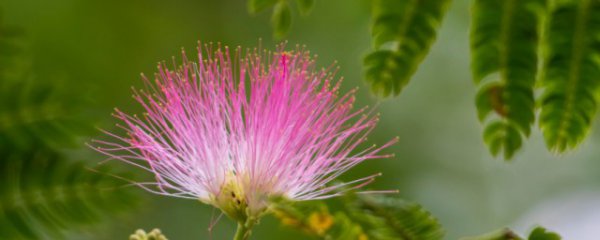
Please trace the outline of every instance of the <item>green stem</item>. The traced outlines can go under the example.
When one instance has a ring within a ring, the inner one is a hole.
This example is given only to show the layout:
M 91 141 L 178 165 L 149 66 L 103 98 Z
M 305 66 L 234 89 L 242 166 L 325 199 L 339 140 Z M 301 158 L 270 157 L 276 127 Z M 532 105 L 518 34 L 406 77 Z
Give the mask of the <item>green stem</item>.
M 238 222 L 238 225 L 236 233 L 233 240 L 248 240 L 251 233 L 251 231 L 250 227 L 246 226 L 247 225 L 241 222 Z

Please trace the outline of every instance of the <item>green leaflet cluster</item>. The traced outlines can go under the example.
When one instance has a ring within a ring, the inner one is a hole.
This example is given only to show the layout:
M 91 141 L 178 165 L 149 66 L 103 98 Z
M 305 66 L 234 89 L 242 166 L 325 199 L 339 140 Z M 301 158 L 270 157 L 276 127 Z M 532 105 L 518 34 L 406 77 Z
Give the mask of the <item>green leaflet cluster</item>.
M 597 109 L 600 83 L 600 1 L 592 0 L 563 1 L 556 1 L 549 18 L 546 33 L 541 83 L 543 94 L 541 101 L 540 127 L 544 135 L 548 147 L 555 152 L 563 152 L 576 147 L 586 136 L 589 131 Z
M 122 188 L 124 182 L 106 174 L 99 174 L 87 169 L 81 161 L 75 161 L 62 150 L 68 147 L 80 146 L 81 134 L 91 129 L 77 113 L 80 109 L 79 102 L 74 98 L 69 98 L 71 92 L 59 89 L 57 85 L 39 79 L 32 72 L 32 61 L 22 30 L 1 26 L 0 31 L 0 60 L 3 64 L 0 73 L 0 239 L 59 239 L 65 230 L 72 230 L 100 221 L 104 215 L 119 213 L 131 208 L 136 198 L 127 188 Z M 109 171 L 103 168 L 101 172 Z
M 542 227 L 535 227 L 526 239 L 519 236 L 513 232 L 509 229 L 505 229 L 499 230 L 479 236 L 462 238 L 461 240 L 525 240 L 523 239 L 532 240 L 559 240 L 562 238 L 558 234 L 549 231 Z
M 480 121 L 485 122 L 484 140 L 488 145 L 492 154 L 497 155 L 502 151 L 506 159 L 512 158 L 516 150 L 522 146 L 522 138 L 529 135 L 535 119 L 534 87 L 537 73 L 538 53 L 538 46 L 542 14 L 546 7 L 546 0 L 508 0 L 504 1 L 486 0 L 474 0 L 471 33 L 472 69 L 474 80 L 480 87 L 476 100 L 476 104 Z
M 369 236 L 373 239 L 389 240 L 396 239 L 412 240 L 415 239 L 443 239 L 444 231 L 437 219 L 421 206 L 418 203 L 408 202 L 400 198 L 367 196 L 356 198 L 346 202 L 347 208 L 354 220 L 366 227 Z
M 440 224 L 431 214 L 416 203 L 411 203 L 395 197 L 370 196 L 366 197 L 353 195 L 349 195 L 341 200 L 343 208 L 335 213 L 331 213 L 328 207 L 322 202 L 283 203 L 274 205 L 273 211 L 283 224 L 303 232 L 318 239 L 353 240 L 393 240 L 442 239 L 444 232 Z
M 540 110 L 539 125 L 543 133 L 548 148 L 554 152 L 561 153 L 574 148 L 583 140 L 589 131 L 597 106 L 600 81 L 600 40 L 598 36 L 600 23 L 600 2 L 596 1 L 557 0 L 548 2 L 544 0 L 528 0 L 524 1 L 510 0 L 504 1 L 476 0 L 473 6 L 473 21 L 471 32 L 472 69 L 475 82 L 480 85 L 476 100 L 480 120 L 485 123 L 484 139 L 494 156 L 502 152 L 505 158 L 510 159 L 521 146 L 524 138 L 529 135 L 531 126 L 535 121 L 536 106 L 534 94 L 536 85 L 540 87 L 542 93 L 538 100 Z
M 126 189 L 120 188 L 124 183 L 110 176 L 95 173 L 85 169 L 84 164 L 68 161 L 65 156 L 40 144 L 31 146 L 30 152 L 18 151 L 7 154 L 11 150 L 1 149 L 2 155 L 0 166 L 0 239 L 59 239 L 63 231 L 76 229 L 99 221 L 109 213 L 116 213 L 125 211 L 134 205 L 134 196 Z
M 431 1 L 427 0 L 409 0 L 405 1 L 391 0 L 375 0 L 373 4 L 373 15 L 372 34 L 374 51 L 368 54 L 364 59 L 365 77 L 373 92 L 381 96 L 398 95 L 414 73 L 428 52 L 437 35 L 437 31 L 449 4 L 450 0 Z
M 298 230 L 315 239 L 332 240 L 434 240 L 443 239 L 444 231 L 437 219 L 421 206 L 394 196 L 367 196 L 350 194 L 340 198 L 341 208 L 332 213 L 326 204 L 321 201 L 300 202 L 290 203 L 284 200 L 275 200 L 271 210 L 284 226 Z M 523 238 L 508 229 L 503 229 L 477 236 L 461 238 L 461 240 L 558 240 L 562 239 L 558 234 L 549 231 L 542 227 L 535 227 L 527 238 Z
M 1 88 L 0 101 L 0 142 L 13 144 L 16 149 L 23 150 L 27 149 L 36 144 L 42 144 L 51 148 L 56 149 L 67 146 L 76 146 L 79 141 L 78 137 L 82 133 L 90 132 L 91 128 L 81 120 L 77 113 L 79 106 L 65 104 L 62 102 L 75 102 L 75 98 L 69 98 L 69 93 L 56 87 L 44 82 L 38 81 L 31 75 L 26 75 L 27 77 L 14 81 L 4 79 L 0 84 Z
M 325 240 L 336 239 L 346 239 L 363 240 L 368 238 L 362 227 L 354 222 L 343 212 L 339 212 L 331 213 L 329 209 L 325 203 L 321 201 L 316 201 L 292 203 L 283 201 L 272 205 L 271 209 L 276 217 L 280 220 L 283 225 L 301 232 L 315 239 L 321 239 Z
M 26 44 L 26 40 L 24 42 L 25 34 L 21 28 L 5 26 L 2 22 L 1 14 L 0 16 L 0 74 L 1 84 L 10 80 L 23 78 L 29 68 L 31 63 L 28 50 Z
M 290 0 L 248 0 L 248 11 L 252 14 L 256 14 L 264 11 L 270 8 L 273 8 L 271 19 L 271 23 L 273 27 L 274 32 L 273 33 L 275 37 L 280 39 L 284 37 L 289 31 L 291 27 L 292 21 L 292 13 Z M 300 14 L 304 16 L 309 14 L 312 10 L 315 4 L 315 0 L 295 0 L 296 5 Z
M 599 100 L 600 82 L 600 1 L 593 0 L 473 0 L 470 42 L 472 61 L 471 67 L 474 81 L 479 89 L 475 101 L 480 121 L 485 125 L 483 137 L 493 156 L 503 155 L 509 161 L 529 137 L 539 109 L 539 126 L 544 136 L 548 149 L 559 154 L 575 148 L 585 139 L 591 128 Z M 435 40 L 437 32 L 451 0 L 430 1 L 426 0 L 373 0 L 372 42 L 374 50 L 364 58 L 365 78 L 374 93 L 384 97 L 399 94 L 414 74 Z M 292 19 L 288 0 L 249 0 L 249 12 L 254 13 L 273 7 L 273 21 L 276 36 L 281 37 L 288 31 Z M 314 4 L 314 0 L 297 0 L 301 14 L 308 12 Z

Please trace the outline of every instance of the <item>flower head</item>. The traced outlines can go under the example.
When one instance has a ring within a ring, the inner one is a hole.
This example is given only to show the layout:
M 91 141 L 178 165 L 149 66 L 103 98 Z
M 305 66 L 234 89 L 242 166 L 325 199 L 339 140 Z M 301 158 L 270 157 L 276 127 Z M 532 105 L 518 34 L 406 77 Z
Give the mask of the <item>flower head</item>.
M 183 52 L 183 64 L 171 71 L 162 62 L 153 81 L 143 76 L 147 90 L 134 91 L 134 97 L 145 110 L 143 116 L 129 115 L 117 109 L 114 115 L 123 122 L 120 127 L 126 131 L 127 137 L 108 132 L 116 141 L 96 141 L 98 150 L 111 157 L 147 170 L 155 175 L 155 182 L 137 184 L 147 190 L 159 194 L 200 200 L 218 207 L 231 217 L 238 220 L 257 215 L 266 210 L 270 197 L 281 197 L 292 200 L 323 199 L 339 195 L 341 190 L 357 188 L 369 183 L 377 174 L 346 183 L 330 186 L 331 181 L 355 165 L 368 159 L 387 157 L 391 155 L 377 155 L 380 150 L 394 143 L 395 139 L 379 147 L 374 145 L 356 153 L 352 153 L 376 124 L 378 118 L 365 108 L 352 111 L 355 90 L 339 96 L 340 80 L 336 80 L 331 69 L 316 70 L 314 61 L 307 52 L 300 48 L 293 51 L 262 52 L 258 50 L 248 50 L 246 55 L 239 47 L 232 56 L 228 48 L 212 50 L 212 45 L 207 45 L 204 52 L 199 48 L 197 63 L 188 61 Z

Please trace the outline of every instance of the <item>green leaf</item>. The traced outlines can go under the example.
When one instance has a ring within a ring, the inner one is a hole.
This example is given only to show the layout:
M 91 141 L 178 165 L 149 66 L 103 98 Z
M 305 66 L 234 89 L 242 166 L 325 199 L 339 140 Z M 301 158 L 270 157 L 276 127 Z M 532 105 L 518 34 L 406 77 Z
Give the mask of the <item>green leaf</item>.
M 78 107 L 61 102 L 68 99 L 64 95 L 58 94 L 50 87 L 44 87 L 42 83 L 28 79 L 22 82 L 12 81 L 1 82 L 0 95 L 0 239 L 39 239 L 58 238 L 64 230 L 75 229 L 100 220 L 104 214 L 121 212 L 131 207 L 134 200 L 127 189 L 121 188 L 125 183 L 114 178 L 92 172 L 79 163 L 74 163 L 59 150 L 67 147 L 80 146 L 80 134 L 91 128 L 73 116 L 73 111 Z
M 559 240 L 562 238 L 557 233 L 551 232 L 542 227 L 536 227 L 530 234 L 528 238 L 528 240 Z
M 30 54 L 27 47 L 28 43 L 26 39 L 26 35 L 23 30 L 17 27 L 5 26 L 1 24 L 2 19 L 0 19 L 0 83 L 11 81 L 15 81 L 15 79 L 22 79 L 30 68 L 32 62 Z
M 0 154 L 4 157 L 0 161 L 0 230 L 0 239 L 14 239 L 18 238 L 39 239 L 47 239 L 50 235 L 54 239 L 62 235 L 64 230 L 73 230 L 101 220 L 108 215 L 126 211 L 135 205 L 135 196 L 127 189 L 123 187 L 126 183 L 111 176 L 96 173 L 86 169 L 83 164 L 70 162 L 64 155 L 40 145 L 34 145 L 29 152 L 19 151 L 4 147 L 0 148 Z
M 407 75 L 407 69 L 402 66 L 403 65 L 398 63 L 404 60 L 398 53 L 388 50 L 378 50 L 367 55 L 364 60 L 364 65 L 366 69 L 366 80 L 370 83 L 372 91 L 384 97 L 389 96 L 393 90 L 394 95 L 399 94 L 400 90 L 407 84 L 409 79 L 402 77 Z
M 306 15 L 310 14 L 310 13 L 314 7 L 315 3 L 315 0 L 296 0 L 297 4 L 300 14 L 305 16 Z
M 393 0 L 378 0 L 373 2 L 373 19 L 372 32 L 374 51 L 365 58 L 366 78 L 371 85 L 373 92 L 381 96 L 385 97 L 391 94 L 398 95 L 414 73 L 428 52 L 436 37 L 436 33 L 451 0 L 440 0 L 436 1 L 422 0 L 401 1 Z
M 277 38 L 282 38 L 288 33 L 291 26 L 292 19 L 291 18 L 291 10 L 289 5 L 287 1 L 278 1 L 274 8 L 273 13 L 271 20 L 274 30 L 274 36 Z
M 478 110 L 478 116 L 479 120 L 483 122 L 488 116 L 493 110 L 498 114 L 504 116 L 505 112 L 504 106 L 502 103 L 502 98 L 501 94 L 503 91 L 503 86 L 497 82 L 493 82 L 485 85 L 480 88 L 476 96 L 476 106 Z
M 512 230 L 506 228 L 478 236 L 472 237 L 461 238 L 461 240 L 523 240 L 523 238 L 514 233 Z M 559 240 L 562 238 L 558 234 L 551 232 L 547 231 L 544 227 L 537 227 L 529 234 L 528 240 Z
M 33 144 L 41 141 L 46 145 L 53 148 L 73 147 L 80 145 L 82 134 L 92 132 L 92 128 L 85 117 L 80 113 L 83 105 L 86 101 L 76 97 L 72 89 L 61 89 L 60 87 L 66 85 L 57 80 L 51 83 L 33 78 L 28 71 L 27 78 L 16 79 L 0 82 L 0 144 L 10 144 L 16 148 L 27 149 Z
M 596 112 L 600 82 L 600 37 L 600 1 L 593 0 L 569 1 L 557 1 L 551 13 L 545 41 L 544 63 L 542 71 L 541 87 L 543 88 L 543 95 L 541 99 L 540 127 L 543 133 L 548 148 L 556 152 L 561 153 L 574 148 L 585 139 L 591 127 L 592 120 Z
M 7 65 L 11 69 L 0 69 L 1 76 L 0 87 L 0 239 L 62 239 L 63 231 L 79 228 L 99 221 L 105 215 L 119 213 L 130 209 L 136 199 L 128 189 L 123 187 L 125 183 L 111 176 L 98 174 L 89 170 L 80 162 L 75 162 L 61 151 L 67 147 L 80 146 L 81 136 L 89 127 L 78 114 L 81 109 L 82 99 L 72 97 L 73 88 L 62 91 L 59 82 L 34 78 L 30 64 L 24 65 Z M 12 63 L 22 55 L 0 50 L 0 60 Z M 7 37 L 16 35 L 0 35 L 0 45 L 10 41 L 15 46 L 27 46 L 17 44 L 18 40 L 5 41 Z M 25 66 L 17 71 L 12 67 Z
M 472 60 L 471 66 L 475 82 L 479 83 L 482 79 L 494 73 L 499 73 L 501 80 L 507 84 L 522 86 L 532 86 L 534 82 L 537 68 L 537 51 L 540 32 L 541 19 L 545 11 L 546 5 L 546 0 L 509 0 L 503 1 L 475 0 L 472 9 L 472 21 L 470 37 Z
M 248 0 L 247 5 L 248 3 L 248 10 L 251 14 L 255 14 L 263 11 L 274 6 L 279 0 Z
M 334 224 L 328 232 L 329 239 L 346 240 L 355 240 L 368 239 L 368 238 L 361 226 L 353 221 L 352 219 L 342 212 L 337 212 L 334 216 Z
M 505 158 L 509 160 L 521 145 L 522 140 L 518 133 L 520 133 L 525 137 L 530 134 L 531 126 L 535 120 L 535 109 L 533 89 L 535 84 L 538 62 L 538 46 L 541 22 L 546 5 L 546 0 L 509 0 L 503 1 L 475 0 L 472 10 L 471 42 L 472 64 L 472 70 L 475 83 L 481 83 L 486 78 L 495 78 L 482 84 L 476 98 L 476 103 L 480 121 L 484 122 L 493 113 L 498 118 L 505 122 L 502 132 L 496 131 L 493 141 L 487 140 L 490 150 L 495 156 L 504 147 Z M 498 130 L 498 126 L 492 127 L 488 124 L 486 131 Z M 509 127 L 509 125 L 517 126 L 517 128 Z
M 318 239 L 330 240 L 334 239 L 347 240 L 366 239 L 389 240 L 415 240 L 442 239 L 444 234 L 439 222 L 418 204 L 407 202 L 399 198 L 385 197 L 365 197 L 350 194 L 342 198 L 344 209 L 332 214 L 322 201 L 292 202 L 280 199 L 271 201 L 271 210 L 284 225 L 302 232 Z
M 307 235 L 318 239 L 331 240 L 331 239 L 348 240 L 364 239 L 366 235 L 360 225 L 352 221 L 345 213 L 341 211 L 331 214 L 326 204 L 322 201 L 291 202 L 279 199 L 278 201 L 272 201 L 271 210 L 280 221 L 287 227 L 300 231 Z
M 493 232 L 478 236 L 461 238 L 461 240 L 523 240 L 522 238 L 517 235 L 509 229 L 502 229 Z
M 80 135 L 85 132 L 91 132 L 91 126 L 85 124 L 79 113 L 86 101 L 82 101 L 81 94 L 72 87 L 56 79 L 43 79 L 35 78 L 32 72 L 32 60 L 27 45 L 24 31 L 16 27 L 8 27 L 0 25 L 0 75 L 0 144 L 9 145 L 27 152 L 31 145 L 43 142 L 47 146 L 54 148 L 61 148 L 78 145 Z
M 438 220 L 422 207 L 418 204 L 409 202 L 398 198 L 379 196 L 358 196 L 348 198 L 346 207 L 350 217 L 356 222 L 362 225 L 370 239 L 389 240 L 409 240 L 442 239 L 445 234 Z
M 516 151 L 520 148 L 522 144 L 522 140 L 521 135 L 517 126 L 508 122 L 502 121 L 494 121 L 487 125 L 484 131 L 483 137 L 485 142 L 489 147 L 490 151 L 493 156 L 498 156 L 501 151 L 505 159 L 511 159 Z

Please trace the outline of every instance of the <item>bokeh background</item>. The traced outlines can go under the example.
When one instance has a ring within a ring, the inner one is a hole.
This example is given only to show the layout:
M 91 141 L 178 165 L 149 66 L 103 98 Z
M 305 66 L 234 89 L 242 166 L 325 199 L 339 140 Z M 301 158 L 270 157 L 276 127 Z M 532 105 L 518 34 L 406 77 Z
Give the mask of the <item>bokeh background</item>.
M 345 78 L 344 89 L 360 86 L 357 105 L 378 105 L 382 120 L 368 142 L 381 144 L 398 135 L 401 141 L 386 151 L 396 153 L 396 158 L 366 162 L 345 175 L 342 179 L 351 179 L 377 172 L 385 174 L 369 187 L 377 189 L 399 189 L 402 197 L 420 203 L 438 217 L 447 232 L 446 239 L 479 234 L 506 226 L 512 227 L 523 234 L 538 223 L 562 234 L 567 239 L 591 239 L 592 233 L 600 234 L 600 132 L 596 126 L 589 139 L 578 150 L 558 157 L 546 151 L 540 132 L 535 130 L 523 150 L 510 162 L 492 158 L 483 143 L 474 105 L 475 88 L 470 75 L 468 42 L 469 0 L 455 0 L 445 18 L 436 42 L 415 76 L 399 97 L 379 100 L 371 94 L 362 77 L 362 58 L 370 49 L 370 5 L 368 0 L 319 0 L 309 17 L 295 16 L 291 32 L 287 37 L 289 48 L 299 43 L 319 55 L 318 64 L 327 67 L 336 60 L 340 68 L 339 75 Z M 246 2 L 242 0 L 211 1 L 207 0 L 87 0 L 1 0 L 0 5 L 4 24 L 20 26 L 27 31 L 36 78 L 61 79 L 54 83 L 86 100 L 85 113 L 91 115 L 95 126 L 111 129 L 116 121 L 109 116 L 114 106 L 130 112 L 140 111 L 131 98 L 131 86 L 142 87 L 139 73 L 152 74 L 158 61 L 178 58 L 182 46 L 192 53 L 199 41 L 218 42 L 231 46 L 255 47 L 261 39 L 264 48 L 274 48 L 277 41 L 273 40 L 267 12 L 253 16 L 247 13 Z M 70 239 L 124 239 L 137 228 L 160 228 L 171 239 L 210 239 L 229 239 L 235 230 L 235 223 L 223 218 L 210 234 L 207 229 L 213 212 L 212 208 L 195 201 L 176 199 L 141 193 L 144 203 L 130 215 L 110 217 L 104 224 L 70 235 Z M 267 217 L 255 228 L 253 239 L 306 239 L 301 235 L 282 227 L 273 217 Z M 69 152 L 91 163 L 102 160 L 102 156 L 82 146 L 79 150 Z M 94 132 L 90 137 L 101 134 Z M 134 170 L 127 166 L 122 169 Z

